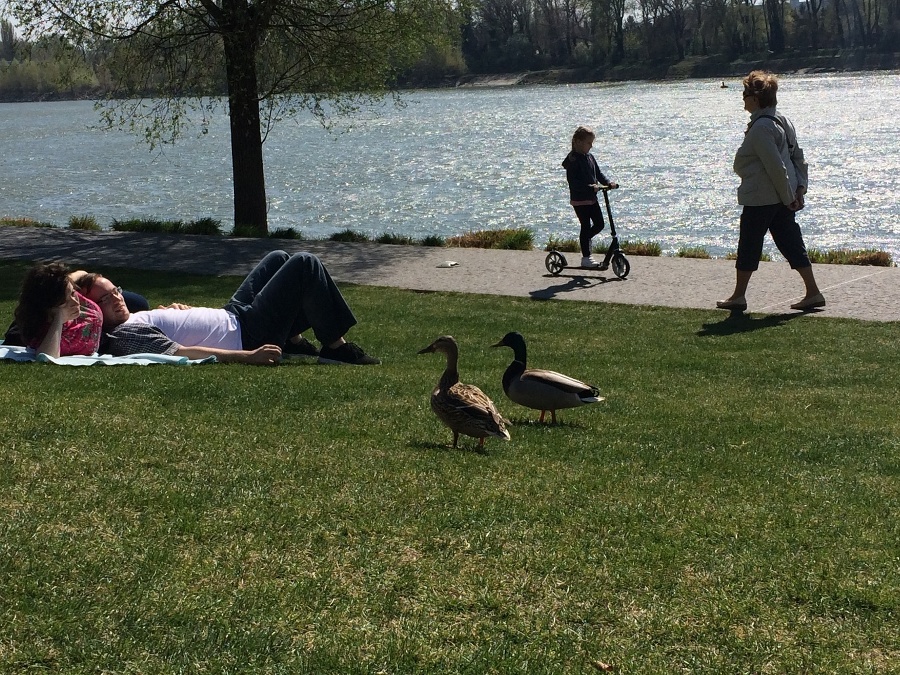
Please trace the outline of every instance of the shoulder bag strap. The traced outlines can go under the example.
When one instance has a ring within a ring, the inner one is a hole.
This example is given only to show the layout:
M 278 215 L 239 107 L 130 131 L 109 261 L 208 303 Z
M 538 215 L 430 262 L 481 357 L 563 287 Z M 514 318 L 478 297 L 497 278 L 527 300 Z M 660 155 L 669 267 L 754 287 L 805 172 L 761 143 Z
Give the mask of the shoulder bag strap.
M 792 142 L 787 128 L 781 119 L 775 116 L 767 114 L 762 114 L 753 123 L 763 118 L 767 118 L 772 120 L 781 127 L 784 132 L 789 151 L 789 155 L 793 163 L 794 160 L 794 155 L 795 143 Z

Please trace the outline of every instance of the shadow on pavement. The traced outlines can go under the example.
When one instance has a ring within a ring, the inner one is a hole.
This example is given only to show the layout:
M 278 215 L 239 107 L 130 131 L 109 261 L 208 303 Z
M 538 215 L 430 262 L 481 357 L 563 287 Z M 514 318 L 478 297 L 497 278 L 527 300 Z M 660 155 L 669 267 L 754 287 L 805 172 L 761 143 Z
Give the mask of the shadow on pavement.
M 403 265 L 405 260 L 420 255 L 418 247 L 392 246 L 387 254 L 383 247 L 360 244 L 282 239 L 249 239 L 224 236 L 176 235 L 149 233 L 75 231 L 58 228 L 27 228 L 5 227 L 0 238 L 0 259 L 36 261 L 62 261 L 72 266 L 89 267 L 102 266 L 154 271 L 173 271 L 203 275 L 225 275 L 244 276 L 269 251 L 283 249 L 289 252 L 311 251 L 320 257 L 333 275 L 342 272 L 374 271 L 381 267 Z
M 602 285 L 608 283 L 621 280 L 615 277 L 611 278 L 603 277 L 597 278 L 578 275 L 560 275 L 552 278 L 568 277 L 570 280 L 564 283 L 548 287 L 544 289 L 539 289 L 528 292 L 532 299 L 539 300 L 546 300 L 551 299 L 560 294 L 589 288 Z
M 723 336 L 749 332 L 757 330 L 777 327 L 804 315 L 798 312 L 787 314 L 776 314 L 755 318 L 750 315 L 742 313 L 732 313 L 721 321 L 713 323 L 705 323 L 697 333 L 698 336 Z

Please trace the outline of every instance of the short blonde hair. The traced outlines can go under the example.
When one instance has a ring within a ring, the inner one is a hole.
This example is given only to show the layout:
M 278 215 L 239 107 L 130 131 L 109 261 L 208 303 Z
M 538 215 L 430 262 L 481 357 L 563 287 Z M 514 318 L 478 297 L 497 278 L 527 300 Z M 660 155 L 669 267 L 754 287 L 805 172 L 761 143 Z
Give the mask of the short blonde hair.
M 575 151 L 577 142 L 587 139 L 593 141 L 596 137 L 594 132 L 590 127 L 584 126 L 579 126 L 575 131 L 572 138 L 572 150 Z
M 777 105 L 778 77 L 769 71 L 755 70 L 750 72 L 748 76 L 743 79 L 744 91 L 745 95 L 751 95 L 756 97 L 761 108 L 773 107 Z

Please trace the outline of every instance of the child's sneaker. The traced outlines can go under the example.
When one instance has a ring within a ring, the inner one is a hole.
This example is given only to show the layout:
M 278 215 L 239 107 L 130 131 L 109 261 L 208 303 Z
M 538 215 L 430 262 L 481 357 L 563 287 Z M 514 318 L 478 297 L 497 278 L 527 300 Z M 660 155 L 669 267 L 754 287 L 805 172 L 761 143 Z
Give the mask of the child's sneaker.
M 582 257 L 581 262 L 581 267 L 586 268 L 600 268 L 602 264 L 594 260 L 592 256 L 585 256 L 587 257 Z
M 323 346 L 319 353 L 319 364 L 368 365 L 377 365 L 382 362 L 378 359 L 368 355 L 357 345 L 352 342 L 346 342 L 333 349 Z

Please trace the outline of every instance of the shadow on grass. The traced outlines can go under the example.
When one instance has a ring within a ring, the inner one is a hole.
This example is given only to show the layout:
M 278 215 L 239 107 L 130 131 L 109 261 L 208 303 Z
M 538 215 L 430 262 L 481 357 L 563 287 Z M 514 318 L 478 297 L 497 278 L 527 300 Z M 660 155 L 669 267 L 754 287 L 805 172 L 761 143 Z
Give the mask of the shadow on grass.
M 552 422 L 549 413 L 545 416 L 545 421 L 541 422 L 538 418 L 539 413 L 536 413 L 535 417 L 508 417 L 512 426 L 518 428 L 532 428 L 542 430 L 548 430 L 560 428 L 579 430 L 586 430 L 588 426 L 576 421 L 569 421 L 560 419 L 561 413 L 558 412 L 557 422 Z
M 551 299 L 560 294 L 589 288 L 611 282 L 623 280 L 613 277 L 610 278 L 604 277 L 595 278 L 582 275 L 560 275 L 552 278 L 568 277 L 570 280 L 564 283 L 551 286 L 544 289 L 537 289 L 529 293 L 532 299 L 539 300 L 546 300 Z M 546 277 L 550 275 L 543 275 Z
M 724 336 L 777 327 L 783 325 L 792 320 L 802 316 L 802 313 L 776 314 L 756 318 L 748 314 L 738 312 L 734 312 L 721 321 L 713 323 L 705 323 L 697 333 L 698 336 Z
M 418 440 L 409 441 L 409 447 L 416 450 L 421 450 L 435 452 L 471 452 L 477 454 L 484 455 L 488 454 L 488 449 L 487 443 L 490 443 L 490 438 L 486 443 L 485 447 L 479 447 L 478 442 L 479 441 L 460 436 L 459 445 L 456 449 L 452 445 L 452 439 L 445 443 L 433 442 L 429 442 Z
M 22 282 L 26 272 L 31 265 L 29 263 L 13 262 L 4 262 L 0 267 L 0 302 L 4 302 L 8 301 L 13 302 L 17 301 L 21 290 Z
M 304 367 L 319 366 L 318 360 L 318 356 L 288 355 L 284 355 L 279 363 L 279 366 Z

